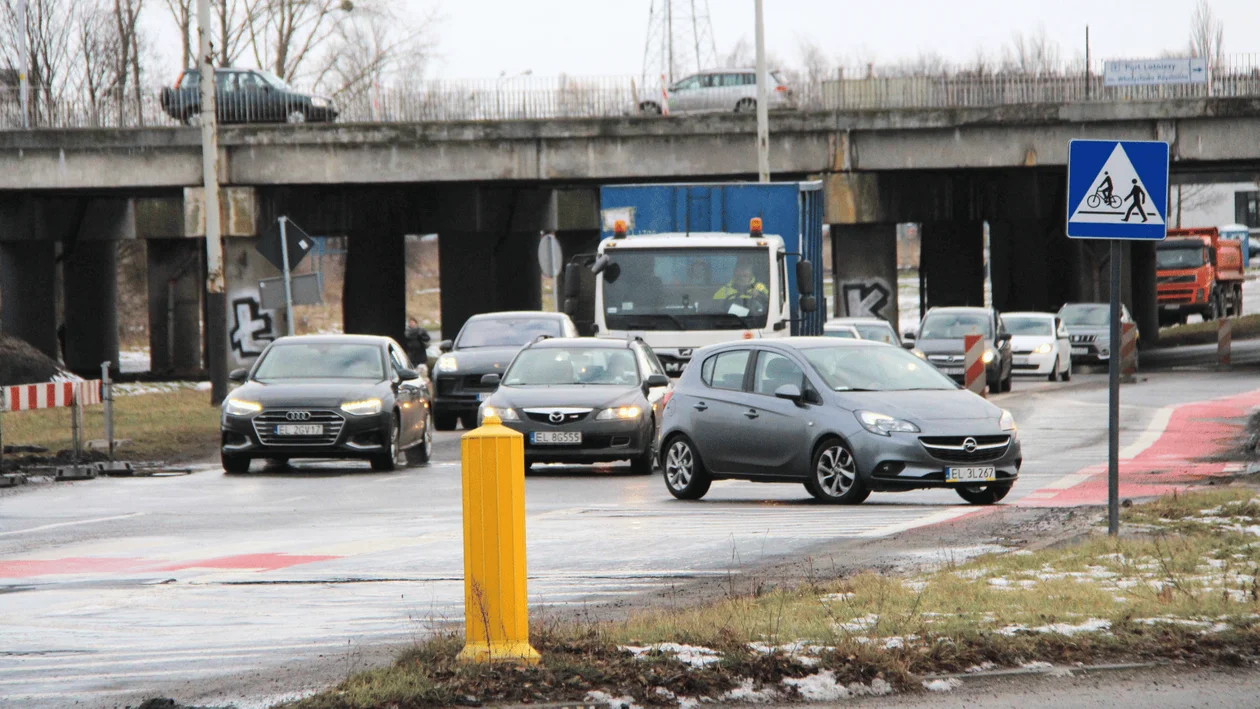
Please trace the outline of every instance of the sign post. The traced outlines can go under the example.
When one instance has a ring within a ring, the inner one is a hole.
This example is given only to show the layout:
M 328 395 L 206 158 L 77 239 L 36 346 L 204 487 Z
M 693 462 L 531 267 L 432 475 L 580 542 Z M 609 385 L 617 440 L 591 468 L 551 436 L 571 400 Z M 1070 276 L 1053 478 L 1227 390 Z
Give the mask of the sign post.
M 313 247 L 313 240 L 299 227 L 285 216 L 278 217 L 278 229 L 269 229 L 260 239 L 256 248 L 265 258 L 282 271 L 284 289 L 287 326 L 287 334 L 292 336 L 294 332 L 293 310 L 292 269 L 301 263 Z
M 287 335 L 294 336 L 294 323 L 291 281 L 286 225 L 288 220 L 286 216 L 279 216 L 280 242 L 283 266 L 283 274 L 286 309 Z
M 1165 239 L 1166 234 L 1169 152 L 1169 144 L 1159 141 L 1072 140 L 1069 146 L 1068 168 L 1067 233 L 1068 238 L 1110 239 L 1110 311 L 1108 497 L 1108 529 L 1111 536 L 1119 534 L 1119 392 L 1122 340 L 1121 319 L 1122 241 L 1148 241 Z

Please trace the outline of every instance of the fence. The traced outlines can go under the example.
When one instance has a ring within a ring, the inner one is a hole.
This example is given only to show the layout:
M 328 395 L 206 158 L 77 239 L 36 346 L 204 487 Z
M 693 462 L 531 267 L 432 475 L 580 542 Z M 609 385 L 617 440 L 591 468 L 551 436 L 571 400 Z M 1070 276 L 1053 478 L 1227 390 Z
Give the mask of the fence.
M 107 362 L 102 364 L 102 380 L 97 380 L 41 383 L 0 387 L 0 413 L 71 407 L 71 422 L 73 465 L 68 468 L 59 468 L 57 476 L 61 479 L 79 479 L 94 477 L 97 469 L 103 472 L 131 471 L 129 463 L 115 463 L 114 458 L 113 392 Z M 79 463 L 82 457 L 84 424 L 83 419 L 83 407 L 104 403 L 104 425 L 109 457 L 109 463 L 98 464 L 97 468 L 90 471 L 80 468 Z M 0 464 L 3 460 L 4 448 L 2 420 L 0 418 Z
M 980 75 L 955 72 L 941 75 L 885 75 L 872 68 L 838 71 L 832 76 L 786 81 L 788 91 L 772 92 L 772 108 L 811 111 L 930 109 L 1092 102 L 1127 102 L 1214 97 L 1260 97 L 1260 55 L 1231 55 L 1210 70 L 1207 84 L 1119 87 L 1105 87 L 1101 61 L 1092 66 L 1087 80 L 1083 67 L 1064 68 L 1037 75 L 1010 71 Z M 563 76 L 550 78 L 529 76 L 479 80 L 429 80 L 373 87 L 332 97 L 337 121 L 377 123 L 603 118 L 638 115 L 646 106 L 652 114 L 661 101 L 661 82 L 626 76 Z M 196 91 L 170 91 L 164 108 L 161 89 L 145 90 L 140 97 L 111 95 L 91 99 L 75 94 L 58 94 L 33 87 L 29 114 L 32 127 L 46 129 L 175 126 L 196 112 Z M 301 98 L 281 97 L 273 91 L 219 92 L 218 117 L 224 123 L 324 119 L 324 107 Z M 755 93 L 755 87 L 744 85 L 706 87 L 687 95 L 675 92 L 670 98 L 669 113 L 674 114 L 696 110 L 734 110 Z M 22 129 L 23 122 L 16 91 L 0 91 L 0 130 Z

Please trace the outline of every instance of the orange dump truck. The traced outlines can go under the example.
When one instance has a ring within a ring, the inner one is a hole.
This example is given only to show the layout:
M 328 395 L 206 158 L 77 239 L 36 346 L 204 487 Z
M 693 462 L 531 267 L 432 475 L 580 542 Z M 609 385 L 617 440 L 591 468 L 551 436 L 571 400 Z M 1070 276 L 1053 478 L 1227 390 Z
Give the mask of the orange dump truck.
M 1160 324 L 1185 323 L 1190 314 L 1199 313 L 1205 321 L 1224 316 L 1236 316 L 1242 313 L 1242 285 L 1244 281 L 1242 245 L 1239 240 L 1222 238 L 1216 227 L 1168 230 L 1166 239 L 1157 245 L 1157 288 Z

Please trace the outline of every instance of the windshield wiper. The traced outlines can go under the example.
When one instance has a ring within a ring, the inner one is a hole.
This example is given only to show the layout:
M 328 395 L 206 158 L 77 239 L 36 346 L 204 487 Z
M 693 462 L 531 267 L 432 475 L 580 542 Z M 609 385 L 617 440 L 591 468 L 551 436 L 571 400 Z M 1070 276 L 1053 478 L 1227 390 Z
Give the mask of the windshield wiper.
M 834 390 L 838 392 L 867 392 L 882 391 L 882 390 L 862 388 L 834 387 Z
M 623 315 L 627 320 L 628 327 L 633 328 L 642 328 L 647 329 L 647 325 L 633 323 L 640 323 L 644 319 L 649 319 L 649 325 L 652 318 L 663 318 L 669 321 L 678 330 L 682 330 L 686 329 L 682 321 L 673 315 L 666 313 L 651 313 L 649 314 L 637 314 Z M 650 328 L 654 330 L 660 328 Z

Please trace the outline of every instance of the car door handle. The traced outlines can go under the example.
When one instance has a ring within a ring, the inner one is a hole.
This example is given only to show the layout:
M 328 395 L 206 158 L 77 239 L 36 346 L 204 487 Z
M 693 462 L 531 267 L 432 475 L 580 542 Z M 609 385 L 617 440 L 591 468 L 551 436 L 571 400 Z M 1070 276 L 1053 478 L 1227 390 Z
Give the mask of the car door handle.
M 750 419 L 754 419 L 759 417 L 759 413 L 754 409 L 750 409 L 743 414 Z
M 693 408 L 699 411 L 704 411 L 708 409 L 707 403 L 701 402 L 694 405 Z

